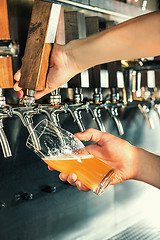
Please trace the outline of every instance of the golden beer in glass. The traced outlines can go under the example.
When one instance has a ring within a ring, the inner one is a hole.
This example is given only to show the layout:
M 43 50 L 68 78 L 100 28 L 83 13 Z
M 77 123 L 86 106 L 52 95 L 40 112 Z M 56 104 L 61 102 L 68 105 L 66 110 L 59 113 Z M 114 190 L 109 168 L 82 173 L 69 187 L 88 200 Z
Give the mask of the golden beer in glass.
M 52 123 L 45 119 L 43 120 L 35 127 L 34 132 L 38 139 L 41 149 L 37 150 L 34 145 L 32 136 L 30 135 L 27 141 L 27 146 L 33 150 L 38 155 L 43 159 L 43 161 L 56 170 L 67 174 L 76 173 L 77 177 L 83 184 L 94 192 L 98 195 L 101 195 L 110 183 L 114 175 L 115 170 L 107 164 L 102 160 L 97 158 L 92 155 L 88 154 L 84 146 L 81 141 L 76 138 L 73 134 L 63 129 L 56 126 Z

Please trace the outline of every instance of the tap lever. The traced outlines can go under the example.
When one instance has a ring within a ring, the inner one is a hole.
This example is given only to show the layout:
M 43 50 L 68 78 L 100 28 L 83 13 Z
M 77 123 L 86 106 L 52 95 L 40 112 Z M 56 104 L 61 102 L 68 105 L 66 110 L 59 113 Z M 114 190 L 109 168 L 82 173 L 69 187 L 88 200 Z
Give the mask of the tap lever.
M 150 129 L 154 129 L 154 125 L 152 120 L 151 117 L 150 119 L 148 115 L 150 110 L 149 109 L 147 105 L 143 105 L 143 106 L 140 104 L 138 104 L 138 107 L 143 115 L 148 125 L 148 126 Z

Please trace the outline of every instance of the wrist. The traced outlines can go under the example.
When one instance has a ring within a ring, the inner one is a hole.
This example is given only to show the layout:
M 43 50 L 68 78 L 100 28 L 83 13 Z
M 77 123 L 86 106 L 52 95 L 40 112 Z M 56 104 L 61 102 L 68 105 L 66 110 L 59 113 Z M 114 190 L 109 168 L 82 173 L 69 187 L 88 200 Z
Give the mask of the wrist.
M 137 172 L 134 177 L 135 180 L 138 180 L 147 183 L 156 187 L 160 188 L 160 156 L 156 155 L 145 150 L 140 148 L 137 148 L 138 153 L 137 155 L 138 157 L 137 162 L 138 160 L 137 168 Z
M 67 58 L 67 60 L 68 64 L 73 76 L 74 76 L 79 73 L 83 71 L 84 69 L 85 71 L 83 64 L 79 61 L 79 57 L 76 53 L 79 43 L 80 40 L 73 40 L 71 41 L 65 45 L 64 46 L 64 51 Z

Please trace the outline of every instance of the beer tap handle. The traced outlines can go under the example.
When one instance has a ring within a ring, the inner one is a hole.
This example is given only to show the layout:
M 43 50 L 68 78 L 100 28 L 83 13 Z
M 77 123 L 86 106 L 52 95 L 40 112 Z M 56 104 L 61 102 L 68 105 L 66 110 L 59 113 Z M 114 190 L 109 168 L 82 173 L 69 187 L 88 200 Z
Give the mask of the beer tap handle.
M 160 76 L 160 71 L 158 70 L 159 71 L 155 71 L 155 81 L 156 95 L 156 99 L 159 103 L 160 99 L 160 80 L 159 82 Z M 160 56 L 156 56 L 158 57 L 155 57 L 155 61 L 156 60 L 160 62 Z
M 2 148 L 3 154 L 5 158 L 13 156 L 12 155 L 11 151 L 7 138 L 3 129 L 3 123 L 1 118 L 0 121 L 0 141 Z
M 71 40 L 85 38 L 86 36 L 86 32 L 85 17 L 84 13 L 82 13 L 78 11 L 68 11 L 64 13 L 65 23 L 65 31 L 66 29 L 65 36 L 65 43 L 67 43 L 71 41 Z M 89 79 L 88 70 L 86 70 L 82 72 L 73 77 L 68 83 L 68 87 L 74 89 L 72 88 L 77 88 L 86 87 L 86 86 L 89 81 Z
M 64 45 L 65 43 L 65 31 L 64 14 L 64 10 L 61 8 L 59 19 L 58 26 L 57 25 L 57 30 L 56 34 L 55 41 L 57 44 Z M 60 88 L 58 88 L 51 92 L 50 99 L 51 106 L 52 105 L 59 105 L 61 103 L 61 99 Z
M 20 81 L 19 86 L 25 89 L 28 89 L 36 91 L 39 90 L 44 90 L 45 86 L 46 75 L 48 70 L 49 64 L 49 59 L 51 48 L 52 48 L 51 43 L 54 43 L 60 12 L 61 6 L 60 4 L 45 2 L 39 0 L 35 0 L 33 6 L 32 14 L 29 28 L 25 51 L 21 71 L 21 77 Z
M 100 76 L 101 66 L 99 65 L 97 65 L 89 69 L 89 87 L 94 89 L 95 88 L 100 88 L 101 86 L 101 81 Z M 90 16 L 85 18 L 86 26 L 86 32 L 87 36 L 90 36 L 99 32 L 99 17 L 97 16 Z
M 154 128 L 154 125 L 152 120 L 148 115 L 150 110 L 149 109 L 146 105 L 143 105 L 143 108 L 141 104 L 138 104 L 138 107 L 143 115 L 147 123 L 149 128 L 152 129 Z

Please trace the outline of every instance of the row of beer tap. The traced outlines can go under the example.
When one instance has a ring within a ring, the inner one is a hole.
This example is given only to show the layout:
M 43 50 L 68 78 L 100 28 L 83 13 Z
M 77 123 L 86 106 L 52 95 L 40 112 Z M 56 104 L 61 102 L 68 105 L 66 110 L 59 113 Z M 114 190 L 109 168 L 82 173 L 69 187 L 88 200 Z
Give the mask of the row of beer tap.
M 30 89 L 26 89 L 26 94 L 22 101 L 17 106 L 7 104 L 4 94 L 4 89 L 0 87 L 0 141 L 4 156 L 4 157 L 8 157 L 12 156 L 10 146 L 4 131 L 3 122 L 4 118 L 13 118 L 15 115 L 19 117 L 31 136 L 36 149 L 40 149 L 38 138 L 34 130 L 33 117 L 36 115 L 43 114 L 58 127 L 61 127 L 59 117 L 61 113 L 70 114 L 80 131 L 84 131 L 86 127 L 83 122 L 82 112 L 84 111 L 89 114 L 96 123 L 99 130 L 104 132 L 106 131 L 104 123 L 101 116 L 102 110 L 106 110 L 112 118 L 119 135 L 124 135 L 124 130 L 119 115 L 119 109 L 134 108 L 138 107 L 145 118 L 150 128 L 153 128 L 149 113 L 150 109 L 155 110 L 160 121 L 159 105 L 160 95 L 159 85 L 155 85 L 152 89 L 148 87 L 147 78 L 144 78 L 145 74 L 150 71 L 154 71 L 160 69 L 160 61 L 158 60 L 153 61 L 140 59 L 135 61 L 124 61 L 111 63 L 101 66 L 96 66 L 78 75 L 69 81 L 67 88 L 71 88 L 73 94 L 71 98 L 67 103 L 62 100 L 62 88 L 59 88 L 51 92 L 48 104 L 35 103 L 35 94 L 36 90 Z M 65 37 L 67 43 L 73 39 L 86 37 L 86 26 L 88 36 L 102 29 L 107 27 L 107 25 L 114 26 L 114 21 L 105 21 L 105 24 L 100 22 L 98 17 L 89 17 L 85 18 L 84 14 L 74 11 L 65 12 L 65 28 L 68 34 Z M 3 58 L 18 56 L 18 46 L 13 40 L 4 39 L 0 41 L 0 57 Z M 83 90 L 87 87 L 93 89 L 93 96 L 87 99 L 82 95 L 84 94 Z M 103 89 L 108 89 L 108 94 L 104 97 Z M 42 4 L 42 2 L 37 1 L 36 4 Z M 121 86 L 119 86 L 119 82 L 121 82 Z M 86 86 L 86 81 L 89 84 Z
M 83 88 L 73 88 L 73 100 L 69 103 L 64 103 L 60 100 L 62 99 L 61 92 L 61 88 L 54 90 L 50 95 L 50 101 L 47 105 L 35 103 L 35 91 L 31 90 L 27 90 L 26 96 L 24 97 L 23 102 L 17 106 L 12 106 L 7 104 L 5 97 L 3 93 L 3 89 L 0 89 L 0 140 L 4 156 L 4 157 L 8 157 L 12 155 L 10 147 L 6 136 L 3 127 L 3 119 L 18 116 L 21 120 L 23 124 L 31 135 L 34 143 L 37 149 L 40 148 L 38 139 L 35 132 L 34 133 L 33 117 L 38 114 L 42 114 L 46 115 L 49 120 L 53 122 L 56 126 L 61 127 L 60 123 L 59 116 L 62 113 L 70 114 L 74 121 L 77 125 L 80 131 L 84 131 L 86 128 L 84 125 L 82 115 L 82 110 L 90 114 L 91 114 L 93 121 L 95 121 L 99 130 L 104 132 L 106 131 L 105 126 L 102 120 L 101 115 L 101 111 L 105 109 L 113 120 L 114 123 L 119 135 L 124 135 L 124 130 L 122 124 L 119 117 L 119 110 L 126 108 L 133 108 L 138 107 L 145 118 L 149 127 L 149 128 L 153 128 L 153 123 L 151 119 L 149 113 L 152 108 L 157 114 L 160 121 L 160 111 L 159 107 L 160 99 L 160 90 L 156 86 L 150 90 L 147 86 L 143 86 L 138 90 L 142 93 L 136 96 L 137 90 L 132 86 L 137 83 L 138 73 L 137 71 L 129 68 L 121 69 L 124 77 L 124 85 L 123 89 L 113 88 L 110 89 L 110 93 L 105 99 L 102 93 L 102 88 L 94 88 L 93 98 L 87 101 L 83 100 Z

